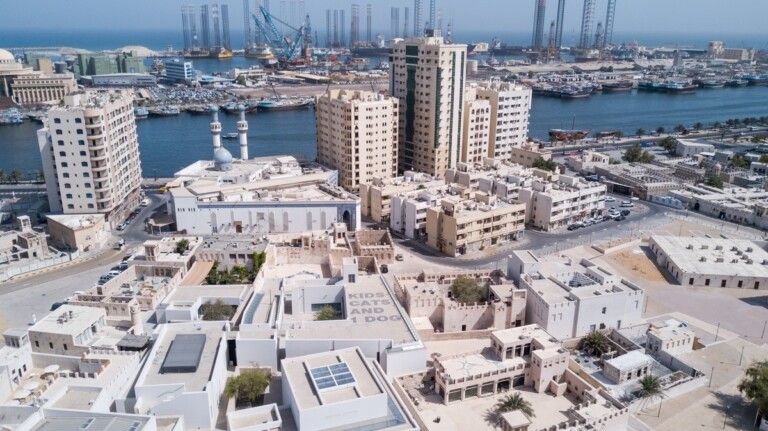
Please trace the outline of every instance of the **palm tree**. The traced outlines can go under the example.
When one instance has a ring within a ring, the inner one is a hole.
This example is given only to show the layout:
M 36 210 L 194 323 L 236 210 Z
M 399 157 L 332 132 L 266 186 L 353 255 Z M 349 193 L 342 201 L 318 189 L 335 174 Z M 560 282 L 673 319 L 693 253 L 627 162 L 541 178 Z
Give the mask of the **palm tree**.
M 528 417 L 532 419 L 535 415 L 531 403 L 527 401 L 521 396 L 519 392 L 513 394 L 507 395 L 498 402 L 495 407 L 496 414 L 500 414 L 513 411 L 520 411 Z
M 4 183 L 6 180 L 6 176 L 3 170 L 1 168 L 0 171 L 0 183 Z
M 641 378 L 638 382 L 640 386 L 637 392 L 639 398 L 645 401 L 651 401 L 657 398 L 663 399 L 664 395 L 662 386 L 659 377 L 649 374 Z M 661 401 L 659 407 L 659 415 L 660 417 L 661 405 Z
M 583 350 L 584 350 L 589 354 L 593 356 L 600 356 L 610 350 L 610 344 L 607 337 L 602 332 L 593 332 L 580 339 L 578 347 Z
M 21 172 L 17 169 L 13 169 L 10 173 L 7 178 L 9 182 L 16 184 L 18 184 L 23 178 L 23 176 Z
M 641 128 L 638 128 L 636 131 L 636 135 L 639 137 L 645 134 L 645 129 Z
M 656 130 L 657 134 L 661 135 L 662 134 L 665 132 L 665 128 L 661 126 L 659 126 Z
M 704 126 L 703 125 L 701 122 L 696 122 L 693 127 L 694 127 L 694 129 L 698 131 L 703 129 Z

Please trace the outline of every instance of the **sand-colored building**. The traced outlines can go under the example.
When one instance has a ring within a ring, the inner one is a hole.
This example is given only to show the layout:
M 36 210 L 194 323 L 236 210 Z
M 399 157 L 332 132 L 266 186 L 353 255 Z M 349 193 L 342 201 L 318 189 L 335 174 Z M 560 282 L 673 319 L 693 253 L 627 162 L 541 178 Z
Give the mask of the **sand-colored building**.
M 526 222 L 532 226 L 547 231 L 562 227 L 574 222 L 602 214 L 607 186 L 594 182 L 588 182 L 582 178 L 560 175 L 557 182 L 534 181 L 532 187 L 520 190 L 518 199 L 526 205 Z
M 88 214 L 86 215 L 47 215 L 48 232 L 52 245 L 58 248 L 74 250 L 78 250 L 84 252 L 95 250 L 104 245 L 109 238 L 109 236 L 105 229 L 105 216 L 102 214 Z
M 24 105 L 54 104 L 59 102 L 67 95 L 77 90 L 77 83 L 72 73 L 64 73 L 50 75 L 36 74 L 22 75 L 15 77 L 11 86 L 15 99 L 19 104 Z
M 365 91 L 330 90 L 324 94 L 316 97 L 317 162 L 338 171 L 338 184 L 349 191 L 357 191 L 360 183 L 369 183 L 375 178 L 389 178 L 397 176 L 398 142 L 398 113 L 399 99 Z

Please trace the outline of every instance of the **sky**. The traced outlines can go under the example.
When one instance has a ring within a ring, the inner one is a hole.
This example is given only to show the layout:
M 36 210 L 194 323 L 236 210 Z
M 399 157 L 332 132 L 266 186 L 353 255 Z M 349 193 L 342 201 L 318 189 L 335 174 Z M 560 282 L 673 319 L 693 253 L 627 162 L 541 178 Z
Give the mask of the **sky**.
M 3 1 L 0 17 L 0 29 L 29 31 L 44 30 L 149 30 L 181 27 L 180 8 L 182 4 L 202 4 L 201 0 L 31 0 L 27 1 Z M 764 23 L 768 13 L 768 0 L 617 0 L 614 31 L 623 34 L 638 32 L 646 34 L 656 32 L 670 34 L 675 33 L 764 35 L 768 45 L 768 26 Z M 455 32 L 491 31 L 532 32 L 533 13 L 535 0 L 437 0 L 438 8 L 443 8 L 445 20 L 453 18 Z M 413 0 L 356 0 L 361 6 L 361 32 L 365 32 L 365 4 L 371 3 L 373 7 L 373 31 L 388 33 L 390 22 L 390 6 L 409 7 L 413 17 Z M 306 10 L 311 14 L 314 30 L 325 31 L 325 9 L 346 9 L 346 22 L 349 27 L 351 0 L 305 0 Z M 567 0 L 564 35 L 578 35 L 583 4 L 582 0 Z M 243 27 L 242 0 L 219 0 L 218 4 L 229 4 L 232 29 L 238 31 Z M 548 0 L 546 13 L 547 31 L 551 20 L 555 19 L 557 0 Z M 604 21 L 607 0 L 597 0 L 596 21 Z M 280 0 L 271 0 L 272 12 L 279 10 Z M 253 10 L 256 0 L 250 0 Z M 403 11 L 400 15 L 402 27 Z

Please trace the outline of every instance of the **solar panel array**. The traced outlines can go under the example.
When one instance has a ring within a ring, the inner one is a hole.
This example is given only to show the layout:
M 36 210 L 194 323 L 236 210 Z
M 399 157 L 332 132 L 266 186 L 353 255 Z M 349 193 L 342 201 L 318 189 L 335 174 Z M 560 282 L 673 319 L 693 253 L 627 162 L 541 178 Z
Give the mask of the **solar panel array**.
M 323 391 L 353 385 L 355 384 L 355 380 L 346 363 L 342 362 L 326 366 L 318 367 L 310 369 L 310 373 L 313 380 L 314 384 L 318 391 Z

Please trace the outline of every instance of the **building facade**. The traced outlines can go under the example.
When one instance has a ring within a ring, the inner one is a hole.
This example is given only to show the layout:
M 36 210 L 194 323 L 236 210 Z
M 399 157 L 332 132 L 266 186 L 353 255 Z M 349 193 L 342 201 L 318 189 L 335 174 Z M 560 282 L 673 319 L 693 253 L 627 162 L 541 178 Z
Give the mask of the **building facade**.
M 509 161 L 527 166 L 531 165 L 524 163 L 516 155 L 520 154 L 512 149 L 525 147 L 528 138 L 529 120 L 529 112 L 531 107 L 532 89 L 507 82 L 492 82 L 476 88 L 476 97 L 480 100 L 488 100 L 490 107 L 490 127 L 488 151 L 488 157 L 503 161 Z
M 519 193 L 519 200 L 526 205 L 526 222 L 532 226 L 547 231 L 553 230 L 579 220 L 597 215 L 602 213 L 606 191 L 606 186 L 595 182 L 586 182 L 583 178 L 564 176 L 559 177 L 558 182 L 554 183 L 535 181 L 531 188 L 521 189 Z
M 166 70 L 166 76 L 169 80 L 182 82 L 195 80 L 196 75 L 191 62 L 176 60 L 171 60 L 164 63 Z
M 491 122 L 491 105 L 489 101 L 476 98 L 477 89 L 472 87 L 468 87 L 466 93 L 466 99 L 464 103 L 463 116 L 463 128 L 461 154 L 460 161 L 466 163 L 481 163 L 484 158 L 489 157 L 490 131 L 492 127 Z
M 48 119 L 44 128 L 38 131 L 38 141 L 42 159 L 50 208 L 52 213 L 77 214 L 97 213 L 106 215 L 106 223 L 112 223 L 126 215 L 138 205 L 141 181 L 138 139 L 133 108 L 133 94 L 128 91 L 90 91 L 66 96 L 63 106 L 53 108 L 48 113 Z
M 77 84 L 72 73 L 65 73 L 64 74 L 42 75 L 23 75 L 16 77 L 11 85 L 15 100 L 20 104 L 25 105 L 33 105 L 51 103 L 57 103 L 62 100 L 65 96 L 77 90 Z
M 317 161 L 323 165 L 337 170 L 339 174 L 339 185 L 348 191 L 357 191 L 360 184 L 370 182 L 375 178 L 391 178 L 397 176 L 398 126 L 398 99 L 369 92 L 359 91 L 331 90 L 316 98 Z
M 439 177 L 460 159 L 461 151 L 463 97 L 466 77 L 466 45 L 446 44 L 442 37 L 432 35 L 394 41 L 391 55 L 390 94 L 400 100 L 399 172 L 413 170 Z
M 457 256 L 521 238 L 524 232 L 526 212 L 525 204 L 499 200 L 494 196 L 489 196 L 479 191 L 472 200 L 451 196 L 441 199 L 441 206 L 427 209 L 426 229 L 427 233 L 427 245 L 450 256 Z

